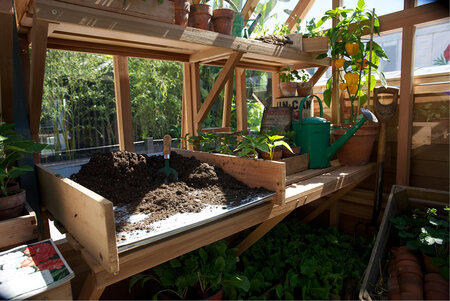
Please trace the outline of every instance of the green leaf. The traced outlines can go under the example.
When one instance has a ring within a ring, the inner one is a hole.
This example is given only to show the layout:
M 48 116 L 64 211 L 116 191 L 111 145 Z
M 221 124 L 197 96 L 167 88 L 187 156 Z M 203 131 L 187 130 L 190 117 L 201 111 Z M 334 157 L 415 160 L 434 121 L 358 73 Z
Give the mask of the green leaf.
M 327 57 L 328 56 L 327 53 L 321 53 L 323 54 L 319 54 L 316 58 L 317 59 L 323 59 Z
M 383 87 L 387 87 L 387 82 L 383 72 L 379 71 L 378 69 L 374 69 L 374 70 L 378 75 L 380 79 L 380 82 Z
M 249 291 L 251 285 L 250 282 L 246 276 L 240 275 L 234 275 L 229 279 L 227 279 L 227 280 L 231 286 L 239 288 L 245 291 L 245 292 Z
M 367 102 L 368 98 L 368 97 L 365 93 L 360 90 L 359 90 L 357 95 L 359 96 L 360 105 L 362 106 L 363 105 Z
M 216 271 L 220 271 L 220 272 L 224 271 L 225 267 L 225 261 L 223 257 L 221 256 L 220 256 L 216 259 L 215 263 L 215 267 Z
M 276 289 L 276 295 L 279 300 L 283 299 L 283 294 L 284 296 L 283 291 L 284 293 L 283 287 L 280 283 L 278 286 L 277 284 L 275 291 Z
M 357 3 L 357 7 L 359 10 L 363 10 L 365 7 L 365 1 L 363 0 L 359 0 Z
M 375 87 L 376 85 L 376 79 L 374 75 L 371 75 L 370 80 L 370 89 L 372 92 Z M 367 73 L 366 78 L 366 82 L 369 83 L 369 76 Z M 367 86 L 369 86 L 368 83 Z

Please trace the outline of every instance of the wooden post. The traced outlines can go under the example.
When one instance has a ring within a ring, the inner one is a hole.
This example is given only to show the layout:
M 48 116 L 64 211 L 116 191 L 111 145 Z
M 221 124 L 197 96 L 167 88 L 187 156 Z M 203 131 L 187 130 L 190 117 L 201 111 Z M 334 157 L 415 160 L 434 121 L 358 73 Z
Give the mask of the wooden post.
M 231 123 L 231 111 L 232 103 L 233 89 L 233 85 L 234 79 L 232 74 L 230 78 L 225 85 L 223 108 L 222 125 L 222 127 L 230 127 Z
M 197 62 L 195 63 L 190 63 L 190 67 L 191 71 L 190 73 L 191 79 L 191 101 L 193 120 L 192 119 L 193 125 L 193 131 L 192 135 L 198 135 L 198 130 L 202 128 L 201 122 L 196 122 L 197 115 L 201 107 L 201 103 L 200 82 L 200 76 L 199 63 Z
M 279 84 L 280 83 L 279 74 L 276 72 L 272 72 L 272 107 L 276 107 L 277 106 L 276 99 L 280 97 L 280 93 Z
M 43 87 L 45 70 L 46 54 L 47 45 L 48 23 L 34 19 L 33 22 L 33 26 L 31 30 L 31 44 L 32 48 L 30 68 L 30 84 L 28 97 L 29 107 L 30 133 L 31 138 L 35 141 L 39 142 L 39 136 L 40 120 L 42 103 Z M 38 163 L 38 158 L 35 156 L 35 163 Z
M 296 16 L 302 20 L 304 19 L 311 8 L 314 4 L 316 0 L 300 0 L 292 11 L 285 23 L 286 23 L 291 30 L 291 32 L 294 32 L 296 28 L 295 27 L 294 25 L 296 25 L 295 20 L 295 16 Z
M 124 150 L 132 152 L 134 151 L 132 120 L 131 111 L 130 88 L 129 83 L 128 62 L 128 58 L 125 56 L 113 56 L 114 66 L 114 75 L 117 118 L 119 142 L 119 146 L 120 150 Z
M 247 131 L 248 126 L 247 119 L 247 102 L 246 95 L 247 97 L 246 86 L 246 69 L 240 68 L 236 68 L 236 114 L 237 132 L 243 132 Z
M 12 1 L 6 1 L 0 5 L 0 39 L 3 45 L 0 48 L 0 92 L 1 90 L 0 99 L 0 118 L 7 123 L 13 123 L 13 46 L 13 22 Z
M 399 114 L 397 138 L 397 157 L 396 180 L 396 185 L 409 185 L 410 162 L 411 150 L 412 118 L 414 99 L 413 85 L 414 75 L 414 59 L 415 33 L 416 27 L 411 25 L 409 26 L 403 27 L 402 42 L 402 57 L 401 68 L 400 91 Z M 405 9 L 410 8 L 415 6 L 414 1 L 405 0 L 404 5 Z
M 332 75 L 333 79 L 332 94 L 331 103 L 332 119 L 332 123 L 334 124 L 338 124 L 341 122 L 340 113 L 340 96 L 341 94 L 339 88 L 339 72 L 332 62 Z M 332 8 L 334 9 L 338 7 L 342 7 L 343 3 L 343 0 L 332 0 Z M 336 26 L 337 22 L 334 18 L 332 21 L 332 26 Z
M 183 109 L 182 122 L 184 126 L 185 133 L 183 135 L 189 134 L 189 136 L 194 136 L 193 123 L 192 100 L 192 94 L 191 89 L 192 91 L 191 78 L 191 69 L 189 63 L 183 63 L 183 95 L 182 102 L 183 100 L 182 109 Z M 188 142 L 187 149 L 191 150 L 194 148 Z

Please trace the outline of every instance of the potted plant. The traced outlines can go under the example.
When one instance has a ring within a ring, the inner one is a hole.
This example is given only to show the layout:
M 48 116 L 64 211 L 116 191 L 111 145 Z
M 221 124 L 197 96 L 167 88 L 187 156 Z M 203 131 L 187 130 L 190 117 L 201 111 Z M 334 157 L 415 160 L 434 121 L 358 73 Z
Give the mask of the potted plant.
M 154 275 L 144 275 L 140 274 L 133 277 L 130 281 L 130 288 L 137 283 L 143 285 L 150 280 L 155 280 L 160 283 L 161 289 L 153 297 L 153 299 L 163 299 L 164 293 L 169 297 L 173 297 L 181 299 L 193 299 L 220 300 L 223 294 L 228 297 L 229 292 L 237 289 L 248 291 L 250 283 L 247 277 L 236 272 L 236 264 L 238 260 L 234 255 L 235 249 L 228 248 L 224 241 L 219 241 L 169 261 L 153 268 Z
M 281 147 L 287 148 L 292 154 L 293 152 L 290 146 L 283 140 L 284 136 L 273 134 L 275 135 L 266 134 L 268 133 L 262 133 L 265 137 L 264 141 L 266 150 L 261 150 L 261 154 L 263 159 L 268 160 L 280 160 L 282 157 L 283 152 Z
M 297 146 L 294 141 L 294 137 L 296 134 L 296 132 L 294 131 L 290 131 L 285 133 L 285 140 L 286 142 L 290 147 L 292 151 L 290 151 L 287 147 L 283 146 L 282 148 L 283 158 L 291 157 L 296 155 L 300 154 L 301 148 L 300 150 L 300 146 Z
M 341 128 L 350 127 L 357 122 L 360 107 L 368 103 L 368 95 L 362 90 L 366 85 L 371 92 L 377 83 L 373 73 L 377 73 L 382 85 L 386 87 L 386 81 L 382 72 L 378 70 L 381 59 L 389 60 L 382 47 L 372 40 L 363 41 L 362 37 L 367 29 L 372 30 L 370 25 L 373 21 L 373 32 L 379 34 L 379 20 L 373 12 L 365 9 L 365 2 L 360 0 L 356 9 L 337 8 L 326 12 L 316 26 L 320 26 L 324 22 L 330 19 L 335 19 L 338 24 L 326 32 L 329 41 L 331 58 L 335 67 L 339 70 L 339 90 L 347 92 L 351 105 L 349 117 L 346 124 L 337 125 L 337 129 L 332 132 L 337 139 L 346 131 Z M 377 124 L 365 124 L 337 153 L 340 163 L 350 165 L 359 165 L 368 162 L 378 129 Z M 333 78 L 330 78 L 324 92 L 324 102 L 330 107 L 331 99 Z M 325 58 L 328 54 L 322 54 L 317 58 Z
M 262 136 L 243 135 L 241 139 L 241 140 L 237 146 L 234 151 L 239 153 L 236 154 L 240 157 L 246 157 L 257 158 L 258 156 L 258 150 L 263 151 L 267 151 L 267 149 L 264 141 L 266 137 Z
M 205 30 L 210 30 L 211 19 L 213 11 L 211 6 L 207 4 L 208 0 L 193 0 L 190 9 L 188 25 L 193 27 Z
M 212 20 L 215 33 L 216 32 L 228 35 L 231 35 L 233 26 L 233 22 L 235 17 L 235 12 L 239 12 L 237 6 L 230 0 L 224 0 L 229 4 L 232 9 L 224 7 L 223 0 L 218 0 L 217 2 L 218 8 L 214 9 Z
M 280 85 L 279 83 L 280 92 L 282 97 L 290 97 L 295 96 L 295 93 L 297 89 L 297 84 L 296 79 L 298 79 L 299 74 L 297 70 L 293 70 L 289 67 L 285 67 L 278 71 L 280 79 Z
M 31 166 L 25 165 L 17 166 L 16 164 L 19 159 L 21 159 L 23 154 L 29 153 L 39 152 L 46 146 L 24 138 L 15 131 L 13 124 L 6 124 L 2 123 L 0 126 L 0 191 L 1 195 L 0 200 L 0 220 L 10 219 L 19 216 L 22 212 L 26 199 L 25 190 L 17 189 L 8 189 L 8 185 L 13 181 L 26 172 L 34 170 Z

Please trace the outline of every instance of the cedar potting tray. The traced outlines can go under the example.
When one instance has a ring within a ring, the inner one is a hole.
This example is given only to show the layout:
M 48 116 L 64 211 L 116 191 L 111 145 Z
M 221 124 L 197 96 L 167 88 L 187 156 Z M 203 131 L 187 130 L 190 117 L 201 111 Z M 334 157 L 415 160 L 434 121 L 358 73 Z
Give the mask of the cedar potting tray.
M 83 247 L 109 272 L 117 272 L 119 265 L 119 253 L 166 238 L 173 235 L 250 208 L 269 200 L 276 199 L 282 200 L 282 196 L 266 191 L 252 197 L 242 199 L 239 205 L 231 206 L 206 205 L 200 212 L 177 214 L 173 215 L 166 219 L 151 224 L 151 229 L 138 229 L 125 233 L 116 233 L 116 224 L 126 219 L 137 222 L 145 216 L 138 214 L 130 215 L 118 206 L 114 207 L 113 203 L 107 199 L 68 178 L 72 174 L 76 173 L 87 160 L 42 165 L 37 165 L 43 205 L 54 219 L 64 226 L 74 239 Z M 219 166 L 226 172 L 251 187 L 263 187 L 272 191 L 284 191 L 285 164 L 280 162 L 244 159 L 230 156 L 202 153 L 193 154 L 194 152 L 177 150 L 186 157 L 194 156 L 201 161 Z M 234 168 L 236 163 L 240 168 Z
M 394 227 L 390 219 L 391 218 L 410 212 L 415 208 L 425 210 L 428 208 L 441 208 L 448 206 L 450 194 L 449 192 L 420 188 L 394 185 L 391 190 L 378 234 L 369 262 L 368 268 L 362 283 L 359 295 L 359 300 L 372 300 L 379 299 L 379 296 L 374 295 L 373 292 L 379 280 L 383 275 L 381 273 L 386 267 L 386 263 L 391 245 L 395 243 L 395 234 Z

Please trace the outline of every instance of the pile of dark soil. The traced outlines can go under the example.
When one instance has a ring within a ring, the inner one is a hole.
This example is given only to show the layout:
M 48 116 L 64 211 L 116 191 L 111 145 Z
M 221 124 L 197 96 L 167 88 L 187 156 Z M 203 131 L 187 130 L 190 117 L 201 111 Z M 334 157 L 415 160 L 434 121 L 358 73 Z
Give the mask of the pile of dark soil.
M 72 175 L 71 179 L 113 202 L 115 206 L 126 206 L 124 212 L 115 212 L 116 220 L 121 215 L 142 213 L 151 215 L 138 223 L 132 224 L 128 222 L 116 223 L 116 232 L 131 231 L 137 229 L 151 229 L 151 223 L 164 219 L 177 213 L 198 212 L 208 204 L 228 206 L 236 206 L 241 204 L 241 200 L 260 194 L 267 191 L 263 189 L 251 189 L 231 176 L 223 172 L 221 168 L 200 162 L 193 157 L 187 158 L 171 152 L 170 167 L 178 171 L 178 181 L 174 182 L 171 176 L 168 185 L 164 184 L 165 175 L 157 171 L 164 166 L 164 160 L 162 156 L 150 156 L 124 151 L 118 152 L 98 153 L 94 154 L 88 163 L 84 165 L 78 173 Z

